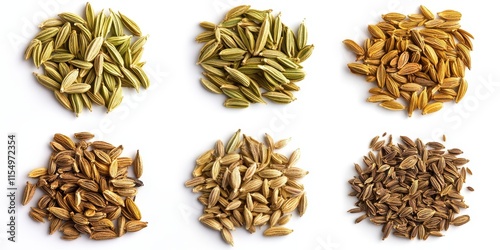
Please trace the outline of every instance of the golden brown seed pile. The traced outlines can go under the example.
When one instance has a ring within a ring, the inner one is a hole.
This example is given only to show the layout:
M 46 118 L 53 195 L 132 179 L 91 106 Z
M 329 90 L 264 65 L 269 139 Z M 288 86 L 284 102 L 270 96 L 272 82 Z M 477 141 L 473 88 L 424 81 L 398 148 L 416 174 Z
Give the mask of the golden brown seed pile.
M 135 159 L 121 156 L 123 148 L 103 141 L 87 141 L 94 137 L 90 132 L 75 133 L 76 142 L 64 134 L 55 134 L 53 140 L 50 145 L 53 151 L 48 162 L 48 166 L 34 169 L 27 176 L 37 180 L 33 183 L 28 181 L 25 187 L 22 199 L 22 204 L 27 205 L 35 194 L 36 189 L 41 189 L 43 193 L 36 205 L 30 208 L 29 217 L 38 222 L 49 221 L 49 235 L 61 230 L 63 240 L 72 240 L 84 235 L 94 240 L 100 240 L 113 239 L 121 236 L 127 232 L 135 232 L 147 227 L 148 222 L 142 221 L 142 214 L 135 202 L 138 187 L 144 184 L 138 179 L 142 174 L 143 165 L 138 150 Z M 132 166 L 135 177 L 128 176 L 128 168 Z
M 261 227 L 267 227 L 263 234 L 267 236 L 281 236 L 290 234 L 294 230 L 284 227 L 296 209 L 301 217 L 305 213 L 307 206 L 307 199 L 303 185 L 299 180 L 309 173 L 296 166 L 300 156 L 299 148 L 288 157 L 276 151 L 287 145 L 289 138 L 275 142 L 270 136 L 266 134 L 265 144 L 243 134 L 238 130 L 225 145 L 221 140 L 217 141 L 214 148 L 207 151 L 197 158 L 195 168 L 192 174 L 193 178 L 185 182 L 185 186 L 193 189 L 193 191 L 199 194 L 198 201 L 203 204 L 203 215 L 199 217 L 200 222 L 212 229 L 220 232 L 223 239 L 229 244 L 234 245 L 231 231 L 241 226 L 252 233 Z
M 471 69 L 471 58 L 470 53 L 473 48 L 472 42 L 473 36 L 462 28 L 459 22 L 462 16 L 460 12 L 452 10 L 447 10 L 437 13 L 437 17 L 424 6 L 420 6 L 420 13 L 407 15 L 399 13 L 390 13 L 382 15 L 382 21 L 367 27 L 371 36 L 360 45 L 352 40 L 347 39 L 343 41 L 347 48 L 356 55 L 356 62 L 347 65 L 352 73 L 365 76 L 368 82 L 372 82 L 377 85 L 369 90 L 368 102 L 378 103 L 381 107 L 391 110 L 405 110 L 410 118 L 415 110 L 420 109 L 423 115 L 438 111 L 443 107 L 443 103 L 453 101 L 457 103 L 463 98 L 467 90 L 468 85 L 465 79 L 465 68 Z

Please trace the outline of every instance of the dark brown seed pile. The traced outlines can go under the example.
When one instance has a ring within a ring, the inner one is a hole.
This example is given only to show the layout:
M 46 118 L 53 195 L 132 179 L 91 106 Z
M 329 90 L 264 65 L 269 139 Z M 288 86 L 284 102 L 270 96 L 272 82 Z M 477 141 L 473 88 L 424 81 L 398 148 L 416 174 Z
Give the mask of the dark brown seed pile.
M 356 208 L 349 210 L 350 214 L 358 212 L 364 213 L 354 221 L 358 223 L 367 217 L 373 224 L 382 225 L 382 239 L 387 238 L 391 233 L 396 236 L 411 239 L 416 237 L 424 240 L 431 236 L 443 236 L 442 231 L 447 230 L 450 225 L 460 226 L 466 223 L 471 219 L 468 215 L 457 216 L 461 210 L 468 207 L 460 193 L 467 174 L 473 173 L 463 165 L 470 161 L 461 157 L 462 151 L 456 148 L 446 150 L 444 144 L 437 142 L 424 143 L 419 139 L 413 140 L 405 136 L 400 137 L 402 143 L 394 143 L 391 136 L 386 140 L 376 136 L 370 143 L 371 151 L 363 157 L 364 167 L 355 163 L 356 176 L 348 181 L 352 189 L 351 196 L 357 197 Z

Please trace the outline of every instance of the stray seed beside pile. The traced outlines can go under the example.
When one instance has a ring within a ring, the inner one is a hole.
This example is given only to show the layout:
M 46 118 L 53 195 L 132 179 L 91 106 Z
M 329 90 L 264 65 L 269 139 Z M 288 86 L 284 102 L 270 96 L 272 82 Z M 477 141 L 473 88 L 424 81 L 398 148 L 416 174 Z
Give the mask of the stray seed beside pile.
M 200 26 L 206 30 L 196 37 L 196 41 L 204 44 L 199 54 L 198 63 L 204 70 L 201 84 L 208 90 L 217 94 L 223 94 L 227 97 L 224 106 L 230 108 L 246 108 L 252 103 L 265 103 L 263 97 L 277 103 L 289 103 L 295 100 L 293 91 L 298 91 L 299 87 L 296 83 L 304 79 L 305 75 L 301 65 L 312 53 L 314 45 L 307 44 L 308 34 L 305 22 L 301 23 L 296 34 L 288 27 L 281 22 L 281 13 L 276 16 L 271 15 L 272 10 L 259 10 L 251 9 L 249 5 L 241 5 L 229 10 L 222 22 L 218 25 L 210 22 L 201 22 Z
M 358 223 L 368 217 L 372 223 L 382 226 L 382 239 L 387 238 L 391 233 L 396 236 L 411 239 L 416 238 L 425 240 L 430 236 L 443 236 L 442 231 L 447 230 L 450 225 L 459 226 L 467 223 L 471 218 L 467 215 L 458 215 L 461 209 L 468 208 L 461 193 L 462 187 L 466 180 L 466 175 L 471 173 L 470 169 L 463 166 L 470 161 L 461 157 L 462 151 L 456 148 L 446 150 L 444 144 L 437 142 L 429 142 L 424 144 L 420 139 L 413 140 L 405 136 L 400 136 L 402 143 L 393 144 L 391 135 L 387 141 L 376 136 L 372 140 L 370 144 L 371 151 L 363 159 L 365 167 L 355 164 L 357 175 L 349 181 L 353 191 L 349 195 L 357 197 L 356 207 L 348 211 L 352 213 L 364 213 L 354 221 Z
M 27 182 L 23 192 L 22 204 L 27 205 L 33 197 L 37 188 L 42 190 L 43 194 L 35 206 L 30 208 L 29 216 L 34 220 L 40 222 L 49 221 L 49 235 L 61 230 L 63 239 L 70 240 L 77 239 L 83 234 L 94 240 L 103 240 L 117 238 L 128 232 L 135 232 L 147 227 L 148 222 L 142 221 L 142 214 L 135 202 L 138 187 L 144 184 L 138 179 L 142 174 L 143 164 L 138 150 L 135 158 L 121 156 L 123 146 L 116 146 L 104 141 L 87 141 L 95 137 L 90 132 L 75 133 L 76 142 L 66 135 L 56 133 L 50 145 L 53 151 L 48 162 L 48 166 L 34 169 L 27 176 L 38 180 L 34 183 Z M 128 176 L 128 170 L 132 165 L 135 177 Z
M 31 58 L 36 67 L 43 67 L 44 73 L 33 73 L 39 83 L 54 93 L 56 100 L 65 108 L 73 112 L 78 116 L 85 107 L 92 112 L 92 104 L 106 107 L 108 112 L 114 109 L 121 103 L 123 96 L 121 87 L 130 87 L 138 91 L 141 87 L 148 88 L 150 84 L 150 80 L 142 68 L 145 63 L 141 59 L 143 52 L 143 46 L 147 40 L 147 36 L 143 36 L 139 27 L 134 21 L 120 12 L 116 13 L 109 9 L 109 15 L 105 15 L 103 10 L 96 14 L 89 3 L 87 3 L 84 17 L 71 13 L 66 12 L 60 13 L 58 18 L 51 18 L 44 21 L 39 26 L 41 30 L 30 43 L 25 51 L 24 60 Z
M 352 40 L 347 39 L 343 41 L 347 48 L 357 56 L 356 61 L 363 61 L 359 63 L 351 63 L 347 65 L 352 73 L 366 76 L 367 82 L 374 82 L 377 86 L 370 89 L 367 101 L 377 103 L 382 107 L 391 110 L 406 110 L 410 118 L 415 110 L 420 109 L 423 115 L 433 113 L 440 110 L 445 102 L 453 101 L 457 103 L 463 98 L 467 90 L 468 84 L 464 77 L 466 68 L 471 69 L 471 61 L 470 52 L 473 48 L 472 42 L 473 36 L 468 32 L 462 29 L 459 23 L 462 14 L 453 10 L 447 10 L 437 13 L 438 18 L 424 6 L 420 6 L 420 13 L 408 15 L 397 13 L 389 13 L 382 16 L 383 21 L 367 27 L 371 37 L 366 39 L 363 45 L 359 45 Z M 397 101 L 400 97 L 404 99 L 403 103 Z
M 197 158 L 195 168 L 192 174 L 193 178 L 185 182 L 185 186 L 193 188 L 193 192 L 200 193 L 198 200 L 204 205 L 203 214 L 199 217 L 200 222 L 211 228 L 220 232 L 223 239 L 229 244 L 233 245 L 233 239 L 230 231 L 238 227 L 243 227 L 248 231 L 252 233 L 262 226 L 269 226 L 263 233 L 266 236 L 281 236 L 291 234 L 293 230 L 283 226 L 291 219 L 293 211 L 298 210 L 300 217 L 305 213 L 307 206 L 307 199 L 303 185 L 298 181 L 309 172 L 297 167 L 297 163 L 300 157 L 300 149 L 296 150 L 288 157 L 275 151 L 282 148 L 288 143 L 289 139 L 280 140 L 275 142 L 269 135 L 265 134 L 265 143 L 260 142 L 248 136 L 244 135 L 238 129 L 225 145 L 221 140 L 217 141 L 214 148 L 207 151 Z

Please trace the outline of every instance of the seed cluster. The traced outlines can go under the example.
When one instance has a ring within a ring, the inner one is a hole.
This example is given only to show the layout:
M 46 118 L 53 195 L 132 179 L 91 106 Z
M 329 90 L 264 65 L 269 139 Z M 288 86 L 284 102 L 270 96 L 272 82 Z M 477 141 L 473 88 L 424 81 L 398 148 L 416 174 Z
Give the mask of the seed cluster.
M 467 90 L 468 84 L 464 78 L 465 74 L 465 68 L 471 69 L 471 61 L 470 52 L 473 48 L 471 40 L 474 36 L 462 29 L 459 23 L 462 14 L 453 10 L 447 10 L 437 13 L 438 18 L 424 6 L 420 6 L 420 13 L 407 15 L 396 13 L 389 13 L 382 16 L 383 21 L 367 27 L 371 37 L 365 40 L 364 44 L 360 45 L 349 39 L 343 41 L 347 48 L 356 55 L 356 60 L 361 62 L 351 63 L 347 65 L 352 73 L 366 76 L 367 82 L 374 82 L 377 86 L 370 89 L 367 101 L 377 103 L 384 108 L 391 110 L 406 110 L 410 118 L 416 109 L 420 109 L 423 115 L 435 112 L 441 109 L 444 102 L 453 101 L 457 103 L 463 98 Z M 402 96 L 403 104 L 397 101 Z
M 348 182 L 352 189 L 351 196 L 357 197 L 356 207 L 348 211 L 352 213 L 364 213 L 354 221 L 358 223 L 368 217 L 373 224 L 382 225 L 382 239 L 387 238 L 391 233 L 396 236 L 411 239 L 416 237 L 424 240 L 431 236 L 443 236 L 442 231 L 447 230 L 450 225 L 460 226 L 466 223 L 471 219 L 468 215 L 455 216 L 463 209 L 469 207 L 464 203 L 464 198 L 460 192 L 468 174 L 472 174 L 471 170 L 463 166 L 470 161 L 460 157 L 462 150 L 455 148 L 446 150 L 444 145 L 438 142 L 429 142 L 425 144 L 418 138 L 414 141 L 405 136 L 401 136 L 402 143 L 393 144 L 391 136 L 387 141 L 376 136 L 370 143 L 371 151 L 363 159 L 365 167 L 355 164 L 356 176 Z
M 281 236 L 290 234 L 293 230 L 283 226 L 291 219 L 293 211 L 298 210 L 300 217 L 305 213 L 307 206 L 307 198 L 303 186 L 298 180 L 308 174 L 308 172 L 296 166 L 300 156 L 300 150 L 295 150 L 289 158 L 275 151 L 288 144 L 289 138 L 275 142 L 267 133 L 263 144 L 248 136 L 242 135 L 239 129 L 230 139 L 225 146 L 221 140 L 217 141 L 214 148 L 207 151 L 197 158 L 195 168 L 192 174 L 193 178 L 185 182 L 185 186 L 193 188 L 193 192 L 199 193 L 198 201 L 203 204 L 203 215 L 199 217 L 200 222 L 211 228 L 220 232 L 224 240 L 229 244 L 233 245 L 233 239 L 230 231 L 238 227 L 243 227 L 252 234 L 258 227 L 269 225 L 263 234 L 267 236 Z
M 201 27 L 206 30 L 196 37 L 196 41 L 204 44 L 199 54 L 198 63 L 204 70 L 201 84 L 208 90 L 214 93 L 223 94 L 227 97 L 224 106 L 230 108 L 246 108 L 252 103 L 265 103 L 263 97 L 277 103 L 289 103 L 295 100 L 293 91 L 299 91 L 299 86 L 295 83 L 305 78 L 305 74 L 300 63 L 304 62 L 312 53 L 314 46 L 307 44 L 308 33 L 304 21 L 300 24 L 297 35 L 288 27 L 281 22 L 281 13 L 276 16 L 271 15 L 272 10 L 259 10 L 251 9 L 249 5 L 241 5 L 229 10 L 222 22 L 217 25 L 210 22 L 200 22 Z
M 120 156 L 123 149 L 121 145 L 116 147 L 107 142 L 101 141 L 88 142 L 95 136 L 87 132 L 75 133 L 76 143 L 64 134 L 55 134 L 53 140 L 50 144 L 53 151 L 47 167 L 36 168 L 29 173 L 28 177 L 37 179 L 36 183 L 27 182 L 22 199 L 22 204 L 27 205 L 34 195 L 37 188 L 42 190 L 43 194 L 35 206 L 30 209 L 29 216 L 34 220 L 40 222 L 50 221 L 49 235 L 61 230 L 63 239 L 70 240 L 76 239 L 82 235 L 87 235 L 94 240 L 101 240 L 117 238 L 128 232 L 135 232 L 147 227 L 147 222 L 142 221 L 142 215 L 134 200 L 137 193 L 137 187 L 144 185 L 138 178 L 142 175 L 143 164 L 138 150 L 135 159 Z M 128 166 L 132 166 L 135 177 L 128 177 Z
M 65 108 L 73 112 L 78 116 L 85 107 L 92 112 L 92 104 L 106 107 L 109 112 L 118 106 L 123 98 L 122 87 L 130 87 L 138 91 L 142 88 L 149 88 L 150 80 L 142 68 L 145 62 L 141 61 L 144 46 L 148 36 L 143 36 L 139 27 L 134 21 L 120 12 L 116 13 L 110 9 L 108 16 L 102 11 L 96 15 L 88 2 L 85 9 L 85 17 L 66 12 L 60 13 L 57 18 L 51 18 L 42 22 L 39 26 L 41 30 L 34 38 L 26 48 L 24 57 L 26 61 L 32 57 L 34 65 L 38 68 L 42 66 L 44 70 L 43 74 L 33 73 L 39 83 L 54 93 L 56 100 Z M 126 32 L 132 34 L 127 36 Z

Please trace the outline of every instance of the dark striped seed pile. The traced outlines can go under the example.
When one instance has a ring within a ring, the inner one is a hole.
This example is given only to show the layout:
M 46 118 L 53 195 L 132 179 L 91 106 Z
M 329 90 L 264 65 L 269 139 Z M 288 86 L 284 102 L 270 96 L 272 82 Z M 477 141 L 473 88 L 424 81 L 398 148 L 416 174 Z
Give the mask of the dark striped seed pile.
M 387 141 L 376 136 L 370 143 L 371 151 L 363 157 L 364 167 L 355 163 L 356 176 L 348 181 L 352 189 L 351 195 L 359 199 L 355 202 L 356 207 L 348 211 L 352 213 L 364 213 L 354 221 L 358 223 L 367 218 L 373 223 L 382 226 L 382 239 L 387 238 L 391 233 L 396 236 L 411 239 L 416 238 L 425 240 L 430 236 L 443 236 L 442 231 L 447 230 L 450 225 L 459 226 L 467 223 L 471 218 L 467 215 L 457 216 L 463 208 L 468 208 L 461 191 L 467 175 L 472 173 L 469 168 L 462 166 L 470 161 L 461 157 L 462 151 L 456 148 L 446 150 L 444 145 L 438 142 L 423 143 L 420 139 L 412 140 L 405 136 L 400 136 L 402 143 L 393 143 L 391 135 Z

